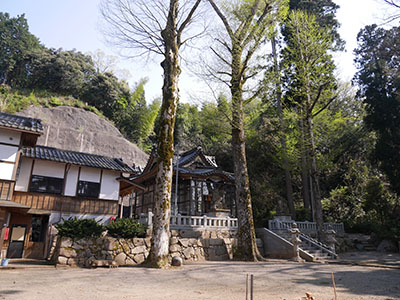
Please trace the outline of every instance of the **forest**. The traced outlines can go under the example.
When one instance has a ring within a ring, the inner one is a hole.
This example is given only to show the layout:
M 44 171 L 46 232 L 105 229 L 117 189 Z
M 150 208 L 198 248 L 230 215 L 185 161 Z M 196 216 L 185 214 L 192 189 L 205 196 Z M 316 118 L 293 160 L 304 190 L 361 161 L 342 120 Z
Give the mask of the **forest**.
M 278 7 L 273 11 L 266 5 L 258 7 L 253 4 L 264 1 L 237 1 L 229 8 L 218 9 L 218 1 L 208 1 L 221 19 L 229 35 L 211 50 L 220 61 L 212 66 L 225 82 L 230 82 L 230 94 L 221 89 L 216 99 L 203 99 L 200 105 L 178 102 L 173 134 L 175 146 L 178 142 L 181 151 L 200 145 L 207 154 L 215 155 L 218 166 L 233 173 L 238 159 L 232 144 L 244 137 L 248 174 L 255 226 L 265 226 L 274 215 L 291 215 L 294 220 L 344 222 L 346 232 L 373 233 L 381 238 L 400 239 L 400 233 L 400 123 L 400 27 L 367 26 L 358 33 L 355 63 L 358 71 L 351 82 L 342 82 L 336 76 L 333 54 L 344 50 L 344 43 L 339 34 L 336 12 L 339 7 L 331 0 L 311 0 L 269 1 Z M 144 87 L 147 80 L 138 78 L 136 86 L 130 87 L 125 80 L 120 80 L 110 68 L 104 67 L 105 58 L 72 50 L 46 48 L 29 30 L 28 21 L 24 15 L 12 17 L 8 13 L 0 12 L 0 111 L 14 113 L 30 105 L 54 106 L 71 105 L 92 111 L 112 121 L 125 137 L 149 154 L 162 137 L 158 133 L 163 124 L 161 99 L 150 101 L 145 96 Z M 248 33 L 236 36 L 239 31 L 229 29 L 241 23 Z M 226 61 L 223 49 L 227 44 L 233 61 Z M 247 79 L 251 80 L 252 91 L 241 90 Z M 382 1 L 382 5 L 393 5 L 400 9 L 396 1 Z M 259 52 L 259 45 L 268 45 L 268 53 Z M 246 22 L 246 16 L 258 21 L 257 26 Z M 243 133 L 234 130 L 243 126 Z M 227 72 L 221 64 L 231 68 Z M 223 14 L 231 14 L 223 20 Z

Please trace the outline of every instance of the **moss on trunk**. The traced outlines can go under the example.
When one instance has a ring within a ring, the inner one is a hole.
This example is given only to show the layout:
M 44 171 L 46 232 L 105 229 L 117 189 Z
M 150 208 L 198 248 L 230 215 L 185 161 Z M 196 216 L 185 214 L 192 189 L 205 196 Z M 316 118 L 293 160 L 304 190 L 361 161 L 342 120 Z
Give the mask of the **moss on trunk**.
M 176 116 L 176 111 L 179 98 L 178 91 L 178 82 L 180 71 L 178 57 L 179 44 L 178 39 L 177 28 L 178 0 L 171 0 L 166 28 L 161 33 L 165 46 L 164 59 L 161 65 L 164 71 L 164 79 L 162 91 L 163 99 L 161 110 L 161 114 L 160 127 L 158 135 L 159 139 L 157 150 L 158 157 L 157 162 L 157 169 L 155 193 L 155 210 L 154 214 L 152 244 L 150 255 L 150 264 L 155 267 L 160 268 L 165 268 L 169 266 L 168 262 L 169 244 L 169 227 L 171 211 L 171 194 L 174 147 L 174 128 Z

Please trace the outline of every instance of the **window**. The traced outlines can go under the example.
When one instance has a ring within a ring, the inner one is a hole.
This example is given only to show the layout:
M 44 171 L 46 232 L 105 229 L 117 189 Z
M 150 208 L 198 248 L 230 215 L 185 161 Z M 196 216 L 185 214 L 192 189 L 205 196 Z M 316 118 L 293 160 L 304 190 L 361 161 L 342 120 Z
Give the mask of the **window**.
M 84 181 L 79 181 L 78 186 L 77 196 L 83 197 L 98 198 L 100 191 L 100 183 Z
M 47 176 L 32 175 L 31 180 L 29 187 L 29 191 L 32 192 L 48 193 L 55 194 L 61 194 L 63 189 L 63 187 L 64 179 L 60 178 L 46 177 Z

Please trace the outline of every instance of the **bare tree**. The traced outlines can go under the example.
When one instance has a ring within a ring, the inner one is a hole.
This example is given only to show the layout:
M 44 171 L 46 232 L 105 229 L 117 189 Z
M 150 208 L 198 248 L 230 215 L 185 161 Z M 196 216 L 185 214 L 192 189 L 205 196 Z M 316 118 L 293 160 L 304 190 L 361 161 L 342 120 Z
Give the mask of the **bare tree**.
M 390 7 L 394 9 L 389 12 L 388 11 L 388 15 L 384 18 L 384 23 L 390 23 L 396 20 L 400 19 L 400 14 L 398 10 L 399 8 L 400 10 L 400 0 L 382 0 L 383 2 L 384 3 L 390 6 Z
M 239 229 L 237 255 L 243 259 L 255 261 L 261 257 L 257 250 L 254 226 L 249 182 L 246 158 L 244 126 L 244 105 L 256 97 L 262 89 L 255 90 L 246 100 L 244 95 L 246 82 L 257 75 L 258 71 L 251 70 L 251 63 L 256 53 L 267 39 L 269 29 L 274 24 L 273 20 L 278 16 L 281 0 L 228 1 L 207 0 L 221 21 L 225 30 L 225 36 L 215 38 L 223 50 L 211 49 L 218 59 L 227 68 L 217 71 L 215 76 L 228 85 L 231 93 L 232 101 L 232 146 L 233 154 Z
M 129 50 L 132 57 L 154 54 L 160 55 L 164 58 L 161 64 L 163 71 L 163 78 L 161 116 L 157 152 L 158 156 L 155 195 L 155 205 L 152 240 L 152 245 L 148 261 L 155 267 L 162 268 L 168 267 L 169 239 L 169 230 L 171 207 L 172 163 L 174 151 L 174 128 L 176 116 L 176 111 L 179 98 L 178 81 L 181 71 L 179 63 L 179 50 L 185 42 L 184 34 L 187 30 L 188 26 L 193 20 L 195 13 L 202 0 L 188 0 L 180 4 L 179 0 L 164 1 L 160 0 L 102 0 L 101 5 L 101 12 L 108 26 L 107 37 L 118 46 Z
M 119 61 L 117 56 L 112 55 L 108 55 L 103 51 L 99 49 L 95 50 L 97 51 L 91 52 L 86 53 L 91 56 L 92 60 L 97 72 L 100 73 L 104 73 L 108 72 L 112 73 L 122 80 L 128 80 L 131 76 L 130 72 L 126 69 L 120 68 L 117 65 Z
M 396 8 L 399 8 L 400 10 L 400 1 L 398 0 L 382 0 L 386 3 Z

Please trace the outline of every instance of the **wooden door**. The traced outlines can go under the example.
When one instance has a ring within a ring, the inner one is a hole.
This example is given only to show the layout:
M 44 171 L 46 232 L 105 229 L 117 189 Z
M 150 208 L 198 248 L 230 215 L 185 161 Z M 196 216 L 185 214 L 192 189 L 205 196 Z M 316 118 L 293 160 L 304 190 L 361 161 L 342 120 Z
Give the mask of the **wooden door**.
M 9 240 L 9 244 L 7 254 L 7 258 L 22 258 L 24 249 L 25 240 L 27 225 L 21 225 L 13 224 L 12 226 L 10 235 Z

